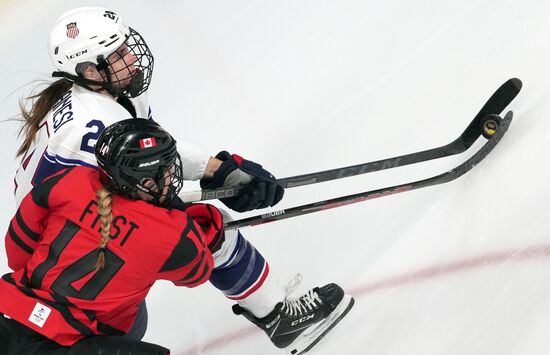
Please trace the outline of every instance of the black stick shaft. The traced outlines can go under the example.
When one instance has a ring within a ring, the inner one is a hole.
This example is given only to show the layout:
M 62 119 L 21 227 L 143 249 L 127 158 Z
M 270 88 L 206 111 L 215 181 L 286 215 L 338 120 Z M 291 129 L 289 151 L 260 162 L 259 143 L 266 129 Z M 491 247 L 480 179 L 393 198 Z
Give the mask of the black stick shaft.
M 446 157 L 464 152 L 479 138 L 481 122 L 484 117 L 490 114 L 500 114 L 520 92 L 522 85 L 521 81 L 515 77 L 507 81 L 498 88 L 484 105 L 461 135 L 451 143 L 435 148 L 399 156 L 356 165 L 300 175 L 280 179 L 279 182 L 285 189 L 328 181 L 384 170 Z M 238 196 L 242 193 L 243 186 L 189 192 L 185 192 L 181 194 L 183 202 L 192 202 Z
M 336 198 L 303 205 L 229 222 L 225 224 L 225 229 L 228 230 L 257 225 L 289 218 L 334 208 L 382 197 L 445 183 L 456 179 L 468 172 L 488 155 L 498 143 L 504 135 L 508 129 L 513 117 L 512 111 L 509 111 L 504 118 L 495 134 L 471 157 L 463 163 L 448 171 L 433 177 L 409 183 L 373 190 Z

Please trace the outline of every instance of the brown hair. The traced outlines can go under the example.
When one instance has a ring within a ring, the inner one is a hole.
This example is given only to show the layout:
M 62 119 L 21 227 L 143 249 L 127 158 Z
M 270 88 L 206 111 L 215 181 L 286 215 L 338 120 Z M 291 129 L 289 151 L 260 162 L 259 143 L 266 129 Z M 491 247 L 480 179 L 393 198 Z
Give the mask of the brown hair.
M 26 155 L 32 144 L 35 138 L 41 122 L 46 115 L 71 87 L 73 83 L 66 79 L 60 79 L 50 84 L 48 87 L 37 94 L 27 97 L 20 103 L 20 107 L 23 124 L 19 132 L 19 136 L 23 135 L 24 139 L 23 142 L 17 151 L 17 157 Z M 28 111 L 25 106 L 29 103 L 31 107 Z
M 101 225 L 100 229 L 101 233 L 101 239 L 100 243 L 99 248 L 100 253 L 96 265 L 96 272 L 104 268 L 105 262 L 105 249 L 107 244 L 110 240 L 110 231 L 111 223 L 113 216 L 111 209 L 112 205 L 111 191 L 104 187 L 103 187 L 96 193 L 98 205 L 97 209 L 100 216 Z

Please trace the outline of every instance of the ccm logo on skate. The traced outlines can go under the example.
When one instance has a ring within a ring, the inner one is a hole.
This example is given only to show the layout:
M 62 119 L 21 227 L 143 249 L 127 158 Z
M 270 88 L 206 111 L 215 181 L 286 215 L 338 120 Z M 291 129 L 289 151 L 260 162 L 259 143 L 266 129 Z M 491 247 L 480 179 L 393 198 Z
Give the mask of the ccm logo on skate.
M 294 326 L 302 323 L 310 319 L 314 318 L 314 315 L 316 314 L 311 314 L 311 315 L 303 317 L 291 323 L 291 326 Z

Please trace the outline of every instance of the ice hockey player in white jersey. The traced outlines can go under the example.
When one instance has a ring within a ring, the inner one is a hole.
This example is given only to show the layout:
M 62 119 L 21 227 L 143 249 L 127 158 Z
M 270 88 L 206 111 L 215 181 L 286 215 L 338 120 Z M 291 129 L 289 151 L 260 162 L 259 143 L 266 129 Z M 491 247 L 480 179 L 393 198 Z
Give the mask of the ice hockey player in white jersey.
M 15 176 L 15 196 L 18 204 L 34 185 L 53 173 L 67 167 L 76 165 L 97 166 L 93 151 L 97 138 L 104 128 L 115 122 L 132 117 L 152 119 L 147 92 L 153 72 L 153 57 L 146 43 L 139 33 L 125 25 L 116 13 L 104 9 L 92 8 L 80 8 L 64 14 L 57 22 L 51 33 L 48 46 L 50 56 L 57 70 L 53 75 L 62 78 L 32 98 L 34 102 L 30 111 L 24 111 L 23 116 L 26 123 L 22 131 L 25 140 L 18 152 L 23 161 Z M 183 171 L 185 180 L 199 180 L 206 171 L 209 162 L 210 156 L 193 143 L 178 139 L 178 147 L 183 159 Z
M 22 108 L 23 126 L 21 130 L 23 141 L 17 153 L 21 160 L 21 164 L 15 175 L 15 195 L 18 206 L 32 188 L 60 170 L 73 166 L 98 167 L 94 151 L 96 142 L 102 132 L 114 123 L 129 119 L 153 119 L 146 92 L 151 82 L 154 61 L 153 56 L 143 37 L 132 28 L 127 26 L 115 12 L 103 8 L 85 7 L 67 12 L 58 19 L 50 35 L 49 54 L 56 69 L 52 76 L 61 78 L 30 99 L 31 109 Z M 291 298 L 272 276 L 267 262 L 256 248 L 237 231 L 227 231 L 223 242 L 214 255 L 215 264 L 209 281 L 227 297 L 237 303 L 233 308 L 234 313 L 242 315 L 266 332 L 276 346 L 297 354 L 308 350 L 322 338 L 353 306 L 353 298 L 345 294 L 341 287 L 333 283 L 312 289 L 299 298 Z M 209 189 L 247 184 L 243 195 L 220 200 L 228 207 L 239 212 L 274 206 L 282 199 L 284 191 L 275 177 L 260 165 L 236 155 L 223 151 L 212 157 L 194 144 L 177 137 L 181 162 L 181 180 L 200 180 L 202 187 Z M 147 311 L 144 303 L 139 309 L 130 337 L 140 340 L 147 326 Z M 25 237 L 12 234 L 8 236 L 25 251 Z M 144 148 L 156 145 L 153 139 L 140 141 Z M 187 206 L 181 202 L 170 207 L 183 209 Z

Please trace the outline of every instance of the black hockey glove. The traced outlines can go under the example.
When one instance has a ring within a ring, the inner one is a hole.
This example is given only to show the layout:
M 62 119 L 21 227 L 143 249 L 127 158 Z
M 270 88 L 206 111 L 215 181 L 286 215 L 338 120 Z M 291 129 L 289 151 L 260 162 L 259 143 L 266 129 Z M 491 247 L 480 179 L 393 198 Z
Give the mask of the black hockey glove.
M 204 178 L 200 180 L 201 189 L 214 189 L 222 187 L 232 187 L 240 185 L 246 185 L 243 195 L 233 197 L 220 199 L 226 206 L 235 211 L 240 212 L 244 212 L 268 207 L 276 205 L 282 198 L 284 194 L 284 190 L 273 175 L 264 169 L 258 164 L 243 158 L 237 155 L 232 155 L 225 151 L 216 154 L 216 158 L 223 161 L 221 165 L 211 178 Z

